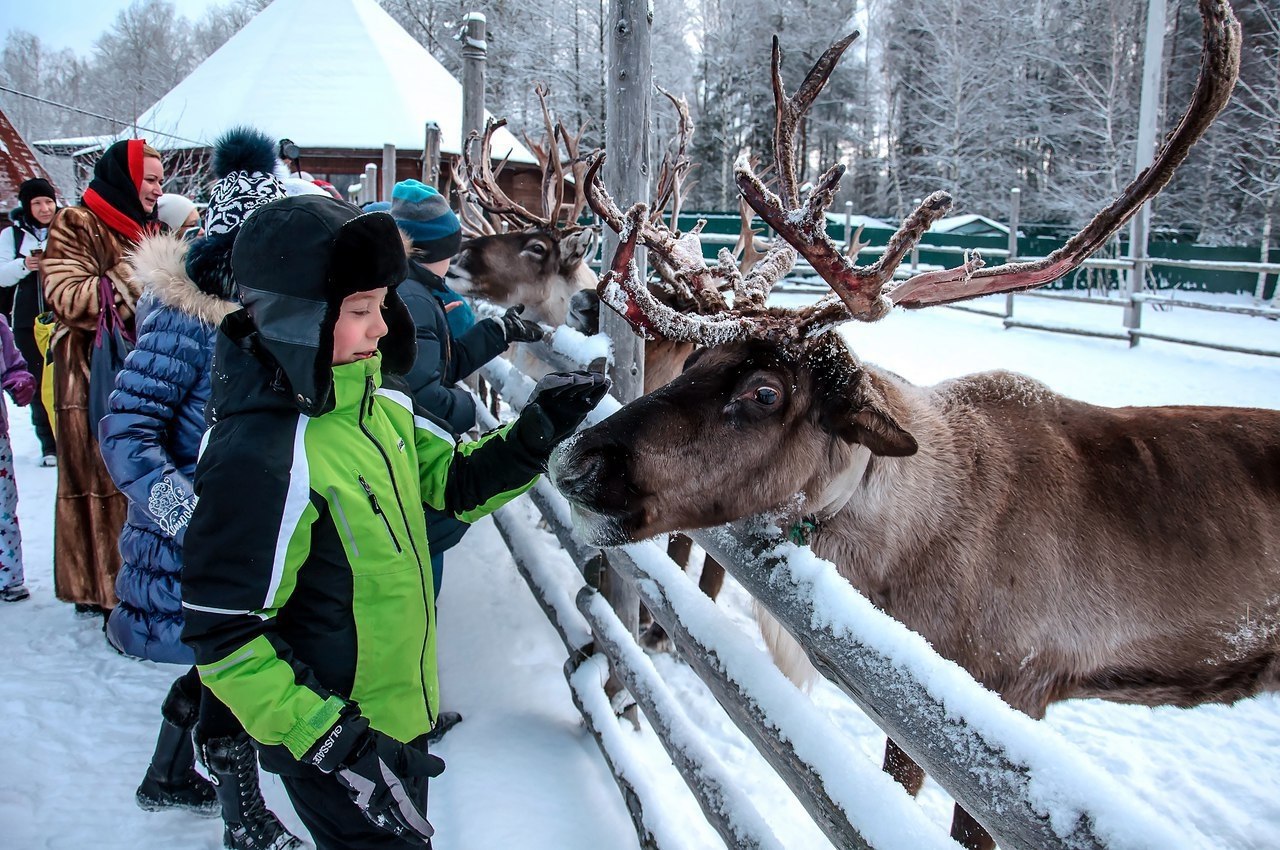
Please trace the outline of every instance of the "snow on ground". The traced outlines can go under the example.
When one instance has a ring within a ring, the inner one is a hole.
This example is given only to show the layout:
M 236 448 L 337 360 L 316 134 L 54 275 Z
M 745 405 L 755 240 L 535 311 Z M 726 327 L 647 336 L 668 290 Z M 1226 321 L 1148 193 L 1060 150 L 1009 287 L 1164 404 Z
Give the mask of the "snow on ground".
M 163 693 L 179 669 L 121 658 L 105 645 L 96 620 L 75 618 L 68 606 L 53 600 L 51 572 L 52 520 L 55 471 L 39 468 L 28 416 L 21 410 L 12 415 L 31 601 L 0 607 L 0 642 L 5 648 L 0 694 L 6 737 L 0 760 L 0 844 L 6 848 L 219 848 L 219 822 L 179 813 L 144 814 L 131 799 L 151 750 Z M 449 556 L 441 608 L 441 663 L 446 705 L 467 717 L 439 746 L 450 768 L 432 786 L 430 817 L 438 828 L 437 850 L 490 850 L 494 848 L 634 848 L 634 832 L 612 779 L 570 700 L 562 671 L 565 651 L 518 575 L 490 521 L 484 521 Z M 1185 846 L 1259 850 L 1280 846 L 1280 698 L 1270 694 L 1232 706 L 1153 710 L 1086 700 L 1058 705 L 1044 721 L 1186 834 Z M 1146 341 L 1132 351 L 1122 342 L 1001 328 L 999 320 L 937 308 L 895 315 L 875 325 L 850 327 L 846 334 L 859 355 L 923 384 L 988 368 L 1011 368 L 1039 378 L 1061 392 L 1099 404 L 1203 403 L 1275 407 L 1280 396 L 1280 360 Z M 789 848 L 829 847 L 685 665 L 665 655 L 654 660 L 675 693 Z M 1143 313 L 1146 329 L 1280 350 L 1280 323 L 1177 308 Z M 833 687 L 823 682 L 811 694 L 818 707 L 874 762 L 879 761 L 884 736 Z M 1018 318 L 1119 330 L 1120 309 L 1019 298 Z M 719 604 L 745 632 L 755 635 L 748 597 L 730 578 Z M 941 825 L 950 818 L 950 801 L 931 780 L 920 797 L 927 814 Z M 289 825 L 299 827 L 277 782 L 266 777 L 267 799 Z M 686 794 L 673 777 L 666 791 L 674 818 L 692 811 Z M 647 723 L 636 739 L 657 755 L 632 768 L 648 770 L 663 759 Z

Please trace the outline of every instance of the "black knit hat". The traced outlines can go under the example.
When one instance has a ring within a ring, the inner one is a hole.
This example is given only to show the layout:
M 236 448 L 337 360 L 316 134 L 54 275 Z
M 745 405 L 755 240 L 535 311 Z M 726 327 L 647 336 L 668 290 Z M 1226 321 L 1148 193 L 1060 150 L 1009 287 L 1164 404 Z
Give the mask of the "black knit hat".
M 320 415 L 331 409 L 333 333 L 343 299 L 351 294 L 388 286 L 385 308 L 388 332 L 379 345 L 385 372 L 403 374 L 411 367 L 416 353 L 416 331 L 411 315 L 394 290 L 409 274 L 403 241 L 393 219 L 385 212 L 362 214 L 359 208 L 325 195 L 304 195 L 275 201 L 258 208 L 240 229 L 232 249 L 232 268 L 241 300 L 258 331 L 261 345 L 286 375 L 297 408 L 307 415 Z
M 27 220 L 31 222 L 36 221 L 32 215 L 30 204 L 35 198 L 46 197 L 56 201 L 56 191 L 50 182 L 44 178 L 37 177 L 27 180 L 20 184 L 18 193 L 23 213 Z

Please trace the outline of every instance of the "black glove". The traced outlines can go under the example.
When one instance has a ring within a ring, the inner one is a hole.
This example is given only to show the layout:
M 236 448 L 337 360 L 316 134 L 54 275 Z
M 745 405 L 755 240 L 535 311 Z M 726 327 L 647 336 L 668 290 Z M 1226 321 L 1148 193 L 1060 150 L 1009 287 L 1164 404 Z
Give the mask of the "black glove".
M 323 738 L 302 759 L 326 773 L 333 773 L 349 794 L 366 819 L 376 826 L 408 842 L 420 842 L 427 847 L 434 830 L 419 806 L 422 779 L 440 775 L 445 767 L 443 760 L 418 749 L 407 746 L 372 728 L 354 706 L 345 712 Z
M 600 319 L 600 303 L 598 295 L 594 290 L 584 289 L 574 293 L 570 300 L 567 317 L 565 321 L 565 325 L 587 336 L 599 333 Z
M 535 342 L 543 339 L 544 333 L 540 325 L 536 322 L 520 318 L 520 314 L 525 310 L 524 305 L 518 304 L 508 309 L 498 321 L 502 327 L 505 340 L 509 343 L 516 342 Z
M 550 373 L 539 380 L 516 425 L 521 439 L 535 451 L 549 453 L 550 449 L 571 434 L 608 391 L 611 382 L 604 374 L 582 371 Z

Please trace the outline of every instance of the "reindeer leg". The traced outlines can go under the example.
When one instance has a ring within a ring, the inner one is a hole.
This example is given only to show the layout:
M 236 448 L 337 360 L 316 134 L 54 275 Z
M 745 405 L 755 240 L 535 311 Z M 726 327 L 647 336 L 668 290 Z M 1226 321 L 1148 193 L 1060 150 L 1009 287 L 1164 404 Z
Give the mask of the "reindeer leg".
M 641 605 L 641 619 L 642 625 L 648 623 L 641 636 L 641 645 L 648 649 L 655 651 L 666 651 L 670 649 L 670 642 L 664 629 L 657 623 L 653 621 L 650 613 Z M 687 569 L 692 546 L 692 540 L 684 534 L 671 534 L 668 541 L 667 554 L 672 560 L 683 568 Z
M 886 742 L 883 770 L 888 773 L 914 797 L 918 793 L 923 783 L 925 776 L 925 771 L 890 738 Z
M 709 555 L 705 558 L 699 583 L 699 587 L 712 601 L 716 600 L 724 582 L 725 574 L 725 568 L 717 561 Z
M 952 825 L 950 834 L 953 839 L 969 850 L 994 850 L 996 843 L 987 831 L 965 810 L 957 803 L 954 808 Z
M 669 538 L 667 550 L 668 557 L 683 568 L 687 568 L 692 546 L 692 540 L 688 536 L 681 534 L 672 534 Z

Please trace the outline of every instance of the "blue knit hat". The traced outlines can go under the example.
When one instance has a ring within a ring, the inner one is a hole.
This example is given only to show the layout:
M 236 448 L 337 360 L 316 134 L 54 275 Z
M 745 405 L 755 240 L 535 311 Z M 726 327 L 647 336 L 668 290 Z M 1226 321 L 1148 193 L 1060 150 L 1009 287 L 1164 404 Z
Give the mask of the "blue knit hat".
M 400 229 L 406 233 L 411 241 L 416 258 L 429 262 L 451 258 L 458 252 L 461 242 L 461 230 L 459 221 L 444 198 L 435 188 L 411 179 L 397 183 L 393 188 L 390 212 Z

